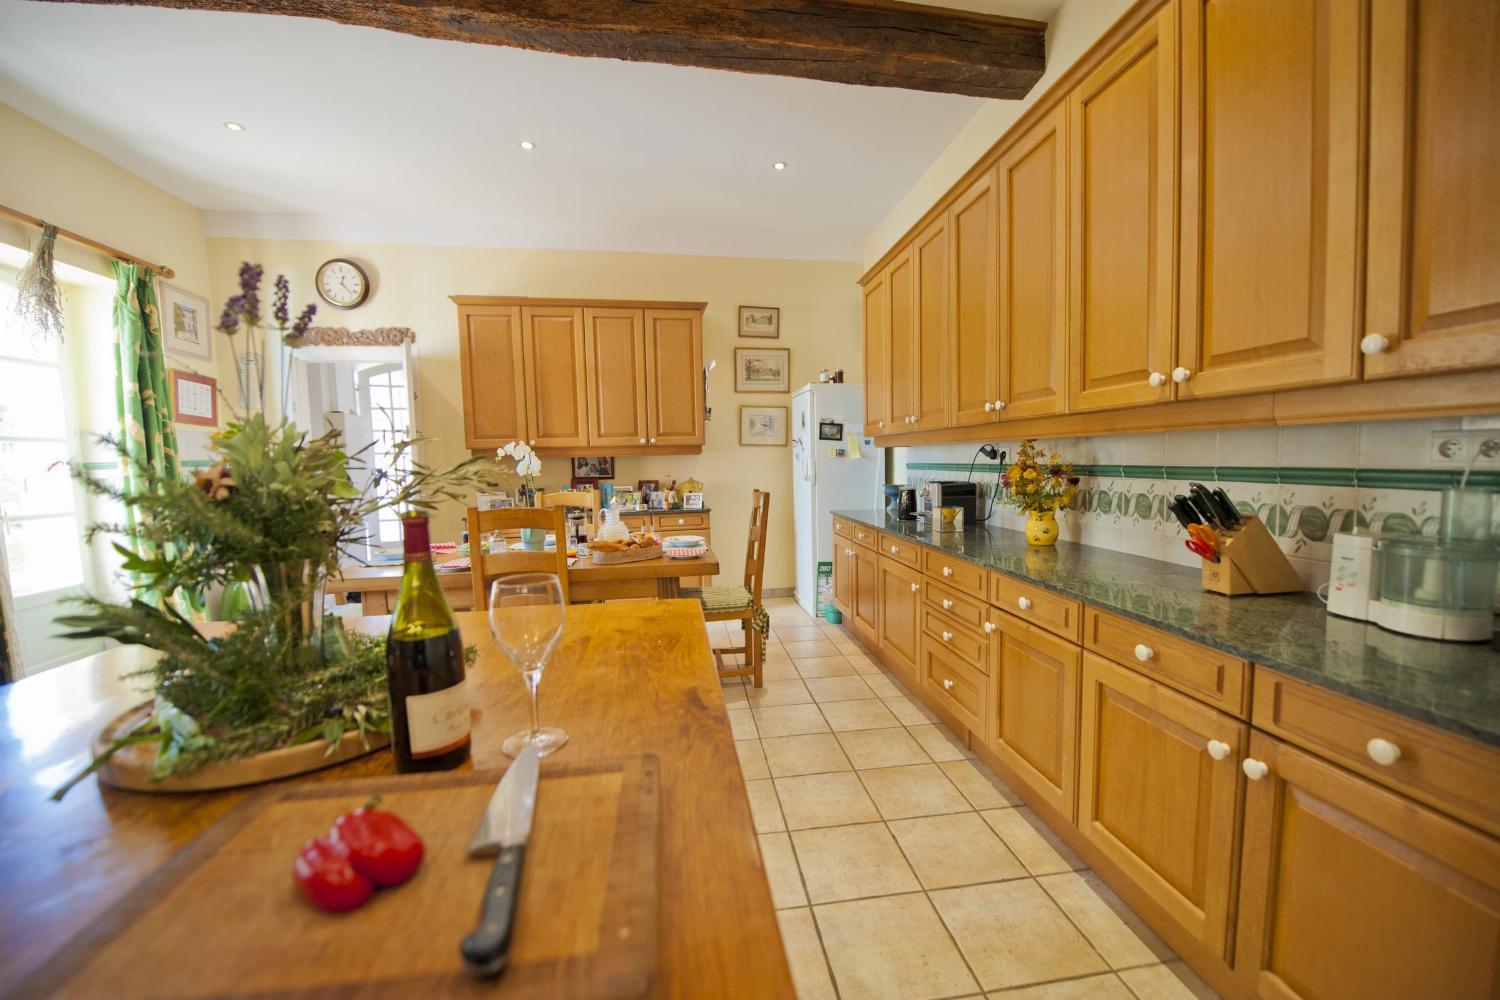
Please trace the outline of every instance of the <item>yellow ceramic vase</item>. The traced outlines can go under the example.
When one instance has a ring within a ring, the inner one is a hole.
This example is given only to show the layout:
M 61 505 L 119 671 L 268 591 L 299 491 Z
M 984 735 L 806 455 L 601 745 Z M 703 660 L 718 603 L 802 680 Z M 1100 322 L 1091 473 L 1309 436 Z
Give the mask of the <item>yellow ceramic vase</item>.
M 1025 531 L 1028 542 L 1034 546 L 1050 546 L 1055 544 L 1058 536 L 1058 527 L 1055 517 L 1055 512 L 1050 510 L 1042 511 L 1029 511 Z

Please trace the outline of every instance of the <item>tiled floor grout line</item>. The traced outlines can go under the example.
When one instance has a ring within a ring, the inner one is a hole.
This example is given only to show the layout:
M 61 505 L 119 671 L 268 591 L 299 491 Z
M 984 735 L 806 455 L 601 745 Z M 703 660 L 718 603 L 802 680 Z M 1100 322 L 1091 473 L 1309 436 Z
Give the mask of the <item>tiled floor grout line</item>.
M 822 935 L 816 912 L 801 864 L 794 839 L 789 829 L 786 834 L 802 886 L 809 917 L 812 922 L 825 970 L 836 998 L 840 998 L 841 994 Z

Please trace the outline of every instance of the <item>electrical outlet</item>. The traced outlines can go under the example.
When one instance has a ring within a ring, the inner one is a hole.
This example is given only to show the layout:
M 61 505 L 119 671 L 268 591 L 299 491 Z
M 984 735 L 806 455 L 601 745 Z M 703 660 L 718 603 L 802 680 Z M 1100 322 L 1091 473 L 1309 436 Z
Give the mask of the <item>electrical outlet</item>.
M 1482 430 L 1449 430 L 1432 432 L 1428 454 L 1428 464 L 1435 467 L 1452 468 L 1465 468 L 1500 469 L 1500 431 Z

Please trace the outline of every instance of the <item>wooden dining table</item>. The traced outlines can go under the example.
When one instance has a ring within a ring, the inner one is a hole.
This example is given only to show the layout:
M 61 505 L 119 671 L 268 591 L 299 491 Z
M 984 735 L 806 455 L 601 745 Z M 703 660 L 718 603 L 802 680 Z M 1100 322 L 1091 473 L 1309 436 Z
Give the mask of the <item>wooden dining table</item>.
M 666 997 L 790 997 L 793 991 L 724 702 L 698 602 L 677 599 L 570 607 L 565 633 L 541 684 L 542 723 L 564 727 L 572 739 L 551 761 L 577 763 L 654 753 L 659 759 L 660 840 L 656 958 L 651 995 Z M 121 646 L 0 688 L 0 943 L 0 984 L 15 984 L 244 799 L 246 790 L 180 794 L 125 793 L 86 778 L 57 803 L 48 795 L 87 763 L 89 740 L 107 720 L 142 700 L 138 678 L 127 677 L 152 653 Z M 472 724 L 472 768 L 501 768 L 508 763 L 499 746 L 505 737 L 529 724 L 528 698 L 520 676 L 495 647 L 482 614 L 457 614 L 464 641 L 479 648 L 468 682 Z M 288 781 L 321 781 L 393 774 L 393 754 L 386 749 Z M 387 617 L 350 619 L 349 628 L 383 635 Z

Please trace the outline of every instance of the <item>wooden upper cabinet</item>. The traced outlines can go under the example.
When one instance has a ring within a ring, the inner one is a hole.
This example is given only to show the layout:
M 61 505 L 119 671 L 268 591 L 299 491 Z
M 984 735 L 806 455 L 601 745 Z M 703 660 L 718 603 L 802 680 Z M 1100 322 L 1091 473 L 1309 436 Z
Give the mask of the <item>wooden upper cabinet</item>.
M 1182 15 L 1182 139 L 1179 338 L 1173 378 L 1179 398 L 1253 392 L 1355 379 L 1358 302 L 1362 67 L 1361 4 L 1344 0 L 1180 0 Z
M 524 306 L 521 311 L 525 377 L 525 394 L 530 446 L 537 448 L 575 447 L 588 444 L 586 393 L 584 312 L 582 308 Z
M 642 311 L 637 309 L 589 308 L 584 310 L 588 432 L 588 443 L 604 446 L 638 447 L 647 443 L 646 419 L 647 411 L 646 346 Z
M 999 208 L 999 399 L 1001 419 L 1061 414 L 1065 409 L 1067 345 L 1067 105 L 1064 101 L 1002 153 L 996 171 Z
M 1500 6 L 1490 0 L 1376 0 L 1372 8 L 1368 242 L 1364 374 L 1371 378 L 1500 365 L 1500 111 Z
M 864 396 L 865 420 L 864 433 L 868 435 L 883 435 L 893 422 L 891 418 L 889 385 L 890 357 L 889 348 L 890 332 L 887 270 L 882 270 L 878 275 L 871 277 L 862 289 L 863 298 Z
M 498 448 L 510 442 L 529 438 L 524 380 L 521 309 L 514 306 L 461 306 L 459 310 L 460 343 L 466 447 L 476 450 Z
M 1387 998 L 1494 998 L 1500 975 L 1500 842 L 1257 731 L 1250 740 L 1249 756 L 1267 767 L 1266 777 L 1247 782 L 1235 968 L 1249 996 L 1313 1000 L 1332 997 Z
M 889 321 L 889 393 L 892 430 L 899 432 L 912 431 L 917 409 L 917 338 L 915 302 L 916 292 L 912 250 L 907 246 L 892 260 L 887 270 Z
M 1068 820 L 1074 819 L 1077 766 L 1077 725 L 1080 684 L 1081 652 L 1078 646 L 1000 612 L 992 611 L 989 618 L 998 626 L 992 641 L 990 749 L 1015 771 L 1016 776 Z
M 951 293 L 949 275 L 949 241 L 946 216 L 941 216 L 915 238 L 912 249 L 916 300 L 915 305 L 916 332 L 914 356 L 915 405 L 913 430 L 940 429 L 948 425 L 948 391 L 950 380 L 948 360 Z
M 1176 180 L 1177 172 L 1177 8 L 1170 2 L 1081 80 L 1069 95 L 1070 220 L 1069 331 L 1070 411 L 1091 410 L 1170 400 L 1174 334 Z
M 702 312 L 695 309 L 646 309 L 644 313 L 647 376 L 644 383 L 647 412 L 645 435 L 648 445 L 660 447 L 702 445 L 704 441 L 704 385 L 702 339 Z
M 997 226 L 997 203 L 994 171 L 987 171 L 956 199 L 947 213 L 951 244 L 952 310 L 950 325 L 950 426 L 966 426 L 992 422 L 999 417 L 993 405 L 999 397 Z

